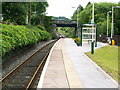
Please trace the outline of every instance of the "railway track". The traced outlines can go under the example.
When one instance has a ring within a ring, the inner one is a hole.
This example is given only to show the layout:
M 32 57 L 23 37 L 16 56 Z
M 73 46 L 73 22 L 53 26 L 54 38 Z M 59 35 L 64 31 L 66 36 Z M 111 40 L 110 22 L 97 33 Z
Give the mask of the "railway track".
M 11 88 L 16 89 L 14 88 L 19 89 L 27 89 L 25 90 L 32 88 L 36 88 L 37 84 L 39 80 L 40 75 L 44 65 L 47 57 L 52 46 L 54 45 L 55 41 L 51 43 L 50 43 L 39 50 L 23 62 L 19 64 L 19 65 L 6 75 L 4 76 L 0 82 L 2 85 L 2 89 L 4 90 L 9 89 L 13 89 Z

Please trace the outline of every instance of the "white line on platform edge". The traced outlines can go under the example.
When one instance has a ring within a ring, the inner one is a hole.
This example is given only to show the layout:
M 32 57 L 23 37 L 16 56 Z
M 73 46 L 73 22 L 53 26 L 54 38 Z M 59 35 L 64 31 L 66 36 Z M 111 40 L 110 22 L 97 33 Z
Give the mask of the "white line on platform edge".
M 56 45 L 61 39 L 59 39 L 53 46 L 51 49 L 47 59 L 44 67 L 41 75 L 40 78 L 37 88 L 37 90 L 40 90 L 42 87 L 45 75 L 47 69 L 50 59 L 52 53 L 54 48 Z

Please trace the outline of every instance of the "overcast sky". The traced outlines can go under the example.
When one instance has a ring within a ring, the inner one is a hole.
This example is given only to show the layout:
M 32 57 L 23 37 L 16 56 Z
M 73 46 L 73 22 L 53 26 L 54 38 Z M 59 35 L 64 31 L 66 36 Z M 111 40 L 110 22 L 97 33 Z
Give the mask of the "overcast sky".
M 70 18 L 71 17 L 79 4 L 80 4 L 84 7 L 89 3 L 87 2 L 91 2 L 92 4 L 93 0 L 47 0 L 49 5 L 49 7 L 48 7 L 46 12 L 48 13 L 47 16 L 58 16 L 56 17 L 60 16 L 64 16 L 68 18 Z M 118 3 L 120 0 L 94 0 L 94 2 L 109 2 Z M 76 8 L 72 8 L 72 7 L 76 7 Z

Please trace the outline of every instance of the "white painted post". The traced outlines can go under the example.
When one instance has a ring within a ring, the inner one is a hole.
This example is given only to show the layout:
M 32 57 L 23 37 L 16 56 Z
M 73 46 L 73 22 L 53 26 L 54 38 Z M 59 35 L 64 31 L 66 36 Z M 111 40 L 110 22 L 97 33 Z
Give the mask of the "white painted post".
M 111 31 L 111 39 L 112 39 L 114 26 L 113 24 L 114 22 L 113 16 L 114 18 L 114 12 L 113 14 L 114 10 L 114 7 L 112 7 L 112 20 Z
M 108 18 L 109 12 L 107 12 L 107 38 L 108 36 L 108 21 L 109 23 Z
M 109 13 L 111 13 L 111 11 L 108 11 L 107 14 L 107 36 L 108 38 L 108 34 L 109 24 Z

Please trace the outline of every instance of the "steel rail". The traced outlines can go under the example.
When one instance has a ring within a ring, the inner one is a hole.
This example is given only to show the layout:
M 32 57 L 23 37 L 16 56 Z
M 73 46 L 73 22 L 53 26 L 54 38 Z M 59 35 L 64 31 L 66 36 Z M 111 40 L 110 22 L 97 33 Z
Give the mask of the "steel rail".
M 38 50 L 26 59 L 22 62 L 19 64 L 12 70 L 0 80 L 0 84 L 1 83 L 8 77 L 13 73 L 19 68 L 21 67 L 19 66 L 21 66 L 26 62 L 33 56 L 38 52 L 41 50 L 42 50 L 50 44 L 54 42 L 56 41 L 54 41 L 52 42 L 51 42 L 48 44 L 44 46 Z
M 41 67 L 44 63 L 44 62 L 48 55 L 50 50 L 49 50 L 42 60 L 35 72 L 31 79 L 26 88 L 26 90 L 28 90 L 32 84 L 32 83 L 35 78 L 35 77 L 39 71 Z

